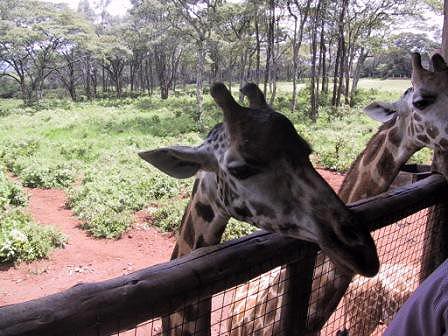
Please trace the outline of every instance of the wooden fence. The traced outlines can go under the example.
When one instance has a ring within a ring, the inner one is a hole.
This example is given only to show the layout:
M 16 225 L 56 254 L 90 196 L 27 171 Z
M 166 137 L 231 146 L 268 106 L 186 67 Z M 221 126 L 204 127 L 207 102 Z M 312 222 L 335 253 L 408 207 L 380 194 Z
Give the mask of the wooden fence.
M 254 234 L 216 246 L 197 250 L 185 257 L 102 282 L 80 284 L 56 294 L 23 303 L 0 307 L 0 335 L 107 335 L 134 328 L 140 323 L 171 313 L 183 307 L 247 281 L 278 266 L 286 265 L 286 273 L 291 275 L 286 283 L 288 289 L 286 298 L 287 304 L 283 306 L 282 313 L 285 321 L 286 335 L 301 335 L 305 329 L 308 311 L 307 304 L 311 289 L 312 271 L 303 272 L 314 265 L 313 256 L 318 248 L 312 244 L 275 234 L 261 231 Z M 387 192 L 376 197 L 358 202 L 349 206 L 351 210 L 358 218 L 360 223 L 372 231 L 382 228 L 422 209 L 435 205 L 446 199 L 448 195 L 448 185 L 442 176 L 434 174 L 413 184 Z M 310 265 L 303 264 L 302 260 L 310 260 Z M 297 281 L 297 276 L 307 283 Z M 437 219 L 444 222 L 446 218 Z

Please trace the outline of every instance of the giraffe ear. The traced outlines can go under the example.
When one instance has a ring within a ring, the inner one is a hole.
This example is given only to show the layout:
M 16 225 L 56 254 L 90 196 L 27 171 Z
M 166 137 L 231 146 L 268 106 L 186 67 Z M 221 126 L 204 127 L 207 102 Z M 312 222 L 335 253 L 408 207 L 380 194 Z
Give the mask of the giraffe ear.
M 367 115 L 373 119 L 384 123 L 390 120 L 394 117 L 397 112 L 396 108 L 393 104 L 384 102 L 375 102 L 368 105 L 368 106 L 364 108 L 364 111 Z
M 141 158 L 165 173 L 173 177 L 181 179 L 190 177 L 196 174 L 200 169 L 212 171 L 216 169 L 217 163 L 214 155 L 202 149 L 193 147 L 183 146 L 173 146 L 137 153 Z

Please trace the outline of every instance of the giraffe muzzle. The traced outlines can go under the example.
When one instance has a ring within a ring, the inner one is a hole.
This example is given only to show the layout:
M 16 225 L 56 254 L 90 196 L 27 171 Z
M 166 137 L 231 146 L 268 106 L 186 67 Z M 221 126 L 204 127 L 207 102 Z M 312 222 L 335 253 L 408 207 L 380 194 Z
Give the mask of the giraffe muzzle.
M 350 226 L 344 225 L 330 235 L 321 245 L 322 250 L 337 264 L 349 269 L 351 271 L 368 277 L 372 277 L 378 273 L 380 265 L 375 243 L 368 230 L 363 229 L 360 225 Z

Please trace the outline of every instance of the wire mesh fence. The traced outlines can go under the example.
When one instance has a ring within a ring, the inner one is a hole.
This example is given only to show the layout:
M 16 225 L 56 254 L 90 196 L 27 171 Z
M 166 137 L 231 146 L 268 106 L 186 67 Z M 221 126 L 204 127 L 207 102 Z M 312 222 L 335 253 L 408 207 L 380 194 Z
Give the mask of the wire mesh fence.
M 400 307 L 414 291 L 419 283 L 420 266 L 423 255 L 425 240 L 425 228 L 428 216 L 428 207 L 374 232 L 373 236 L 376 242 L 382 266 L 378 275 L 372 278 L 355 276 L 338 307 L 321 331 L 322 336 L 334 336 L 344 329 L 348 330 L 350 336 L 381 335 Z M 212 299 L 211 312 L 211 335 L 241 336 L 246 335 L 284 335 L 282 321 L 282 312 L 287 304 L 285 297 L 287 293 L 287 281 L 285 268 L 278 267 L 247 282 L 214 295 Z M 330 280 L 335 282 L 332 266 L 329 262 L 322 264 L 316 264 L 315 269 L 310 304 L 308 308 L 308 316 L 312 316 L 319 308 L 312 304 L 313 297 L 318 297 Z M 162 323 L 160 318 L 142 324 L 133 330 L 116 334 L 119 335 L 162 335 Z M 177 335 L 185 334 L 182 323 L 172 334 Z M 200 334 L 201 330 L 195 330 Z

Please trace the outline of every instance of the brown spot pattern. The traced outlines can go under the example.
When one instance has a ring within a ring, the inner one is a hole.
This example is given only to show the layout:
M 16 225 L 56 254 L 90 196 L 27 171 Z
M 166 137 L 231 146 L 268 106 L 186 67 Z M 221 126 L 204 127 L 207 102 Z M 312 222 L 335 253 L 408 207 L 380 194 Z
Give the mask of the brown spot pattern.
M 395 164 L 394 158 L 388 149 L 386 148 L 378 162 L 377 166 L 378 172 L 380 176 L 385 176 L 386 174 L 390 174 L 393 171 Z
M 420 121 L 422 121 L 422 118 L 418 113 L 414 112 L 413 115 L 414 119 L 419 122 Z
M 214 212 L 211 206 L 210 205 L 199 202 L 197 202 L 195 206 L 196 211 L 199 216 L 203 218 L 206 222 L 211 222 L 214 218 L 215 217 Z
M 426 144 L 430 142 L 429 138 L 425 135 L 420 134 L 420 135 L 417 136 L 417 139 Z
M 388 134 L 388 138 L 390 142 L 396 146 L 397 146 L 400 144 L 401 140 L 400 132 L 398 128 L 399 127 L 395 127 L 391 129 L 391 130 Z
M 241 206 L 243 207 L 236 207 L 234 208 L 234 212 L 239 216 L 245 218 L 253 216 L 249 209 L 245 206 Z
M 438 136 L 439 132 L 439 130 L 433 125 L 427 122 L 426 121 L 425 125 L 427 129 L 427 133 L 430 137 L 434 139 Z
M 444 148 L 445 149 L 447 149 L 448 147 L 448 140 L 446 138 L 442 138 L 439 142 L 440 146 Z
M 368 165 L 374 160 L 378 153 L 379 148 L 381 145 L 385 140 L 386 134 L 384 133 L 379 133 L 377 137 L 376 137 L 370 141 L 367 147 L 368 151 L 366 150 L 364 154 L 363 161 L 363 165 L 366 166 Z
M 251 204 L 254 209 L 255 209 L 256 213 L 256 215 L 260 216 L 264 216 L 272 219 L 276 217 L 275 212 L 273 209 L 266 205 L 258 202 L 252 202 Z

